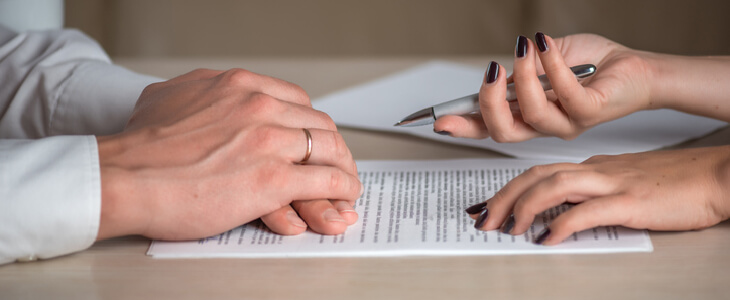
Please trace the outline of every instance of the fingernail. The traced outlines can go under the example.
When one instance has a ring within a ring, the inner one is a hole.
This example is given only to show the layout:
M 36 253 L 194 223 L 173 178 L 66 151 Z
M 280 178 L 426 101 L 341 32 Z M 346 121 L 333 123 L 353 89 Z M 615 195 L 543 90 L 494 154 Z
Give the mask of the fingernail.
M 471 206 L 466 209 L 465 208 L 466 213 L 470 214 L 476 214 L 480 213 L 485 209 L 487 205 L 486 201 Z
M 361 183 L 360 197 L 362 197 L 364 195 L 365 189 L 364 184 Z
M 496 81 L 498 75 L 499 69 L 499 64 L 494 61 L 491 61 L 489 65 L 487 70 L 486 83 L 490 84 Z
M 548 48 L 545 38 L 545 35 L 541 32 L 537 32 L 535 35 L 535 38 L 537 46 L 540 52 L 545 52 L 549 49 Z
M 440 135 L 449 135 L 452 134 L 448 131 L 436 131 L 434 128 L 434 132 Z
M 345 222 L 344 218 L 340 215 L 340 213 L 335 210 L 330 208 L 330 209 L 325 210 L 323 213 L 323 218 L 328 222 Z
M 488 215 L 488 209 L 485 209 L 479 216 L 476 220 L 475 223 L 474 227 L 477 229 L 480 229 L 486 222 Z
M 334 205 L 338 212 L 342 213 L 345 212 L 355 212 L 354 208 L 348 203 L 344 201 L 333 201 L 334 203 Z
M 516 57 L 520 58 L 525 56 L 527 52 L 527 46 L 528 48 L 527 39 L 525 36 L 520 35 L 517 40 L 517 43 L 515 51 Z
M 549 227 L 545 227 L 538 235 L 534 241 L 534 243 L 538 245 L 542 245 L 543 243 L 551 233 L 551 229 Z
M 307 224 L 299 217 L 297 213 L 293 211 L 289 211 L 286 216 L 286 218 L 292 225 L 303 228 L 307 228 Z
M 515 224 L 515 220 L 514 215 L 510 215 L 503 225 L 502 224 L 501 232 L 506 234 L 510 232 L 513 228 Z

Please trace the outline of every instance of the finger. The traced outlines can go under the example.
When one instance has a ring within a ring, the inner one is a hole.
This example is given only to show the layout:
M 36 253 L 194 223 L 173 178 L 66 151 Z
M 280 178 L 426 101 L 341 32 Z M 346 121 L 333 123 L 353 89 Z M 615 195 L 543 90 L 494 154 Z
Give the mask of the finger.
M 506 101 L 506 92 L 505 69 L 495 62 L 491 62 L 480 90 L 480 109 L 482 118 L 492 139 L 498 142 L 515 142 L 522 141 L 536 137 L 538 134 L 518 119 L 516 119 L 511 108 L 510 102 Z
M 309 164 L 331 166 L 341 169 L 352 175 L 357 176 L 357 169 L 351 151 L 347 146 L 342 136 L 339 132 L 316 129 L 308 129 L 311 135 L 312 141 L 312 145 L 310 157 L 306 163 Z M 288 158 L 293 162 L 300 162 L 306 155 L 307 147 L 306 134 L 300 129 L 302 139 L 296 139 L 300 149 L 295 156 Z M 298 141 L 303 139 L 303 143 Z
M 227 87 L 233 86 L 236 87 L 241 87 L 245 89 L 270 95 L 278 99 L 311 107 L 311 103 L 309 97 L 303 89 L 297 85 L 283 80 L 255 73 L 247 70 L 235 68 L 222 73 L 217 77 L 220 83 Z
M 261 219 L 267 227 L 276 233 L 284 235 L 295 235 L 303 233 L 308 227 L 304 220 L 302 220 L 294 209 L 289 205 L 287 205 L 273 212 L 261 217 Z
M 441 117 L 434 122 L 434 131 L 441 134 L 446 134 L 455 137 L 478 139 L 483 139 L 489 137 L 488 131 L 484 121 L 480 114 L 471 114 L 467 115 L 448 115 Z
M 337 200 L 329 200 L 335 208 L 345 220 L 346 225 L 352 225 L 356 223 L 359 217 L 358 214 L 354 208 L 352 203 L 347 201 Z
M 312 109 L 311 106 L 294 103 L 280 99 L 274 96 L 257 91 L 248 92 L 241 90 L 239 106 L 235 112 L 239 115 L 238 119 L 243 120 L 259 120 L 265 123 L 275 123 L 289 127 L 297 127 L 318 128 L 330 130 L 337 130 L 335 123 L 326 113 Z
M 293 165 L 283 171 L 281 176 L 291 176 L 283 179 L 290 184 L 287 188 L 290 192 L 290 199 L 305 200 L 332 199 L 350 201 L 354 201 L 361 196 L 363 189 L 362 185 L 357 177 L 338 168 L 326 166 L 304 165 Z
M 608 196 L 592 199 L 575 206 L 560 215 L 551 222 L 549 235 L 544 240 L 542 245 L 555 245 L 560 243 L 574 233 L 599 226 L 622 225 L 627 223 L 636 214 L 641 214 L 644 212 L 638 212 L 631 208 L 627 203 L 625 195 L 612 195 Z
M 309 150 L 310 154 L 306 163 L 310 165 L 320 165 L 338 168 L 352 175 L 357 176 L 355 163 L 350 151 L 341 135 L 337 132 L 318 129 L 307 129 L 311 138 L 311 149 L 308 136 L 302 128 L 291 128 L 272 125 L 258 127 L 248 134 L 245 141 L 240 144 L 244 146 L 256 145 L 254 149 L 244 149 L 240 151 L 256 151 L 281 158 L 286 161 L 293 164 L 302 163 Z
M 566 63 L 555 42 L 551 37 L 539 32 L 535 34 L 535 39 L 539 49 L 538 53 L 542 66 L 550 81 L 553 91 L 565 110 L 569 112 L 582 110 L 577 106 L 583 106 L 590 103 L 585 100 L 589 99 L 587 92 L 578 81 L 568 65 Z
M 515 220 L 515 224 L 510 233 L 518 235 L 523 233 L 528 230 L 534 220 L 535 216 L 550 208 L 567 202 L 572 203 L 577 203 L 589 199 L 603 196 L 614 193 L 616 187 L 608 176 L 595 172 L 583 170 L 570 170 L 566 171 L 559 171 L 533 185 L 531 188 L 521 195 L 515 203 L 513 210 Z
M 524 122 L 528 124 L 537 131 L 545 134 L 558 136 L 562 137 L 567 136 L 571 133 L 570 124 L 567 118 L 557 105 L 547 100 L 545 93 L 540 83 L 536 73 L 534 44 L 528 39 L 523 36 L 519 36 L 514 67 L 514 72 L 515 90 Z
M 481 229 L 487 231 L 499 228 L 505 220 L 512 212 L 515 203 L 520 196 L 538 182 L 560 170 L 573 170 L 582 168 L 579 164 L 560 163 L 558 164 L 542 165 L 534 166 L 511 180 L 503 187 L 491 198 L 487 202 L 487 208 L 489 211 L 489 215 Z
M 291 103 L 289 111 L 285 114 L 281 115 L 282 124 L 288 127 L 297 128 L 315 128 L 333 131 L 337 131 L 337 126 L 329 115 L 321 111 L 313 109 L 309 106 Z
M 333 235 L 343 233 L 347 228 L 347 226 L 355 223 L 357 219 L 357 214 L 346 201 L 314 200 L 308 201 L 295 201 L 291 204 L 297 211 L 302 218 L 309 226 L 314 231 L 322 234 Z

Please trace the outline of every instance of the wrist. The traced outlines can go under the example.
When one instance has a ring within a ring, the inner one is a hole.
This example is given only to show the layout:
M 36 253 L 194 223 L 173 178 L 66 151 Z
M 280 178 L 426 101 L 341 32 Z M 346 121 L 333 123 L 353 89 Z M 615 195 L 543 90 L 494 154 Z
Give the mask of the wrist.
M 655 108 L 667 108 L 692 114 L 704 116 L 721 120 L 730 121 L 730 108 L 727 104 L 727 95 L 730 91 L 727 84 L 725 84 L 726 78 L 730 77 L 730 57 L 693 57 L 651 53 L 645 52 L 645 56 L 649 66 L 649 70 L 651 102 L 655 102 Z
M 719 160 L 715 171 L 716 171 L 717 184 L 719 185 L 718 203 L 716 203 L 716 210 L 723 221 L 730 218 L 730 144 L 725 146 L 720 146 L 717 152 L 722 156 Z
M 681 70 L 678 70 L 677 57 L 670 55 L 641 51 L 640 54 L 646 62 L 646 68 L 649 90 L 649 104 L 647 109 L 652 109 L 671 108 L 676 107 L 677 96 L 677 92 L 682 92 L 682 77 Z
M 122 134 L 118 135 L 97 137 L 101 178 L 101 209 L 99 230 L 97 240 L 126 235 L 139 234 L 143 231 L 143 226 L 145 222 L 145 210 L 137 203 L 139 198 L 135 194 L 139 191 L 135 187 L 134 175 L 121 163 L 126 151 L 129 137 Z

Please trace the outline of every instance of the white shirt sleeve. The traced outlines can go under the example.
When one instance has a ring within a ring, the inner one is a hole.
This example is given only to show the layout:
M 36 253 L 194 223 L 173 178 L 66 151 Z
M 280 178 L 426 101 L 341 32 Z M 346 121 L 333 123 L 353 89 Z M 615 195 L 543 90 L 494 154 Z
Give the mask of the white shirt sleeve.
M 95 135 L 113 134 L 122 130 L 138 97 L 145 86 L 161 79 L 137 74 L 112 64 L 102 49 L 92 40 L 75 30 L 59 30 L 16 33 L 0 25 L 0 125 L 0 264 L 30 258 L 48 258 L 86 249 L 95 241 L 99 224 L 101 201 L 101 188 L 98 151 Z

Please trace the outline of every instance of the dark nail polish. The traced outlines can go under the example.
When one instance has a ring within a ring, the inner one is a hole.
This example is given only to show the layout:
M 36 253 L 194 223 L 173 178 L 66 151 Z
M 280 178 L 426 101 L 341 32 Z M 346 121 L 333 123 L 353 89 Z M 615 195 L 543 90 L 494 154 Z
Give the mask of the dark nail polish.
M 537 237 L 535 238 L 534 243 L 538 245 L 542 245 L 542 244 L 550 234 L 551 233 L 551 229 L 549 227 L 545 227 Z
M 434 132 L 440 135 L 450 135 L 451 133 L 447 131 L 436 131 L 434 128 Z
M 535 40 L 538 48 L 540 52 L 544 52 L 548 50 L 548 47 L 545 39 L 545 35 L 541 32 L 537 32 L 535 35 Z
M 476 204 L 469 207 L 464 211 L 469 214 L 476 214 L 480 213 L 485 209 L 486 209 L 487 204 L 486 202 L 482 202 L 477 204 Z
M 510 232 L 514 226 L 515 224 L 515 220 L 514 215 L 510 215 L 503 225 L 502 224 L 501 232 L 506 234 Z
M 475 227 L 476 229 L 480 229 L 486 222 L 488 215 L 488 209 L 485 209 L 478 217 L 475 222 L 474 228 Z
M 517 40 L 517 43 L 515 51 L 516 57 L 520 58 L 525 56 L 526 55 L 528 46 L 527 39 L 525 36 L 520 35 Z
M 487 70 L 486 83 L 489 84 L 495 82 L 497 78 L 499 70 L 499 64 L 494 61 L 491 61 L 489 65 Z

